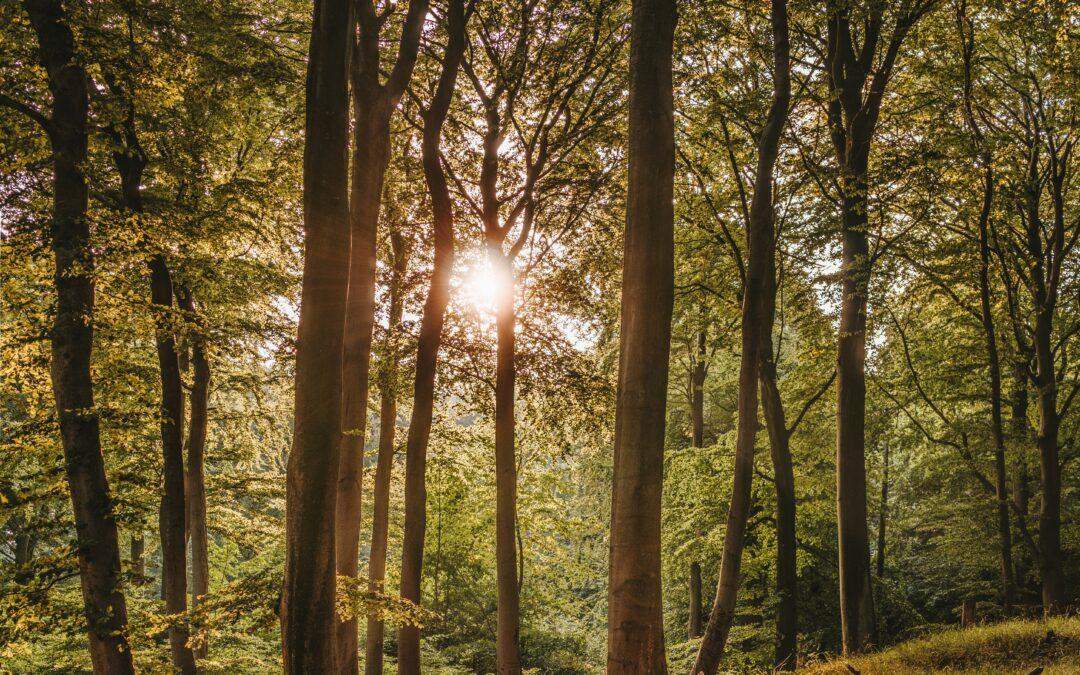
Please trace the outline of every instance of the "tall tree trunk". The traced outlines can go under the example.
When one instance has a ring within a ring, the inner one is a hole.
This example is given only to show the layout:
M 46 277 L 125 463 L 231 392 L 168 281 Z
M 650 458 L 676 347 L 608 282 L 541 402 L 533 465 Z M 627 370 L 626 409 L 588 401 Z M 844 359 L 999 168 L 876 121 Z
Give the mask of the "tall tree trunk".
M 354 138 L 349 213 L 351 245 L 346 313 L 342 381 L 343 392 L 342 433 L 336 509 L 336 568 L 339 575 L 355 578 L 357 574 L 361 509 L 363 454 L 366 428 L 371 344 L 375 315 L 376 244 L 382 188 L 390 153 L 390 119 L 410 78 L 416 59 L 422 25 L 427 12 L 427 0 L 410 0 L 403 27 L 398 56 L 386 84 L 382 84 L 380 70 L 380 30 L 384 18 L 377 17 L 373 3 L 359 3 L 355 6 L 359 39 L 351 59 Z M 358 672 L 358 619 L 354 616 L 336 624 L 339 673 L 351 675 Z
M 94 402 L 90 365 L 93 342 L 93 314 L 94 310 L 93 259 L 87 215 L 88 191 L 83 169 L 87 158 L 88 85 L 86 72 L 78 59 L 73 36 L 60 0 L 24 0 L 23 4 L 39 43 L 39 58 L 46 71 L 52 99 L 48 128 L 53 157 L 53 202 L 51 234 L 55 263 L 54 283 L 57 301 L 51 336 L 51 376 L 76 530 L 78 564 L 90 654 L 95 674 L 134 673 L 126 635 L 127 623 L 126 602 L 119 585 L 120 559 L 117 532 L 100 443 L 99 417 Z
M 845 654 L 865 650 L 873 638 L 875 622 L 870 580 L 865 455 L 865 342 L 867 295 L 870 271 L 866 208 L 866 164 L 858 161 L 851 170 L 843 202 L 842 258 L 844 273 L 842 285 L 837 367 L 837 501 L 842 629 Z
M 203 333 L 204 327 L 197 314 L 193 298 L 189 290 L 180 285 L 177 289 L 178 304 L 192 323 L 193 329 L 190 333 L 192 376 L 192 383 L 189 395 L 189 424 L 186 445 L 187 455 L 186 484 L 188 535 L 190 543 L 191 573 L 191 603 L 193 608 L 197 607 L 201 597 L 209 592 L 209 570 L 206 497 L 204 462 L 208 422 L 208 405 L 211 371 L 206 352 L 206 337 Z M 195 651 L 198 658 L 206 658 L 208 651 L 205 641 Z
M 402 331 L 403 304 L 402 299 L 404 279 L 407 263 L 407 254 L 403 237 L 397 232 L 392 232 L 391 237 L 394 256 L 394 271 L 390 286 L 390 300 L 386 353 L 380 379 L 380 423 L 378 456 L 374 483 L 372 539 L 369 563 L 369 590 L 382 593 L 385 574 L 388 534 L 390 480 L 394 457 L 397 410 L 398 336 Z M 365 647 L 365 672 L 369 675 L 382 675 L 384 624 L 378 616 L 368 616 Z
M 141 533 L 139 534 L 132 534 L 130 538 L 130 555 L 131 571 L 137 585 L 142 583 L 142 580 L 145 576 L 145 560 L 144 556 L 145 548 L 145 540 Z
M 514 305 L 515 295 L 512 259 L 494 248 L 489 251 L 489 259 L 499 281 L 497 304 L 497 345 L 495 399 L 496 528 L 497 616 L 496 650 L 498 675 L 515 675 L 521 672 L 519 645 L 519 594 L 515 536 L 516 522 L 517 473 L 515 451 L 515 362 L 516 341 L 515 330 L 516 318 Z
M 786 426 L 786 417 L 777 383 L 776 365 L 771 354 L 771 339 L 763 347 L 760 377 L 762 407 L 769 438 L 777 501 L 777 591 L 778 597 L 776 647 L 774 665 L 777 670 L 793 670 L 797 662 L 797 643 L 798 621 L 797 610 L 798 588 L 796 522 L 796 502 L 793 463 L 790 448 L 790 433 Z M 769 284 L 767 276 L 765 297 L 766 307 L 764 314 L 767 328 L 771 327 L 772 312 L 769 308 Z M 771 294 L 775 300 L 775 289 Z
M 342 351 L 349 272 L 348 130 L 347 62 L 351 35 L 350 3 L 345 0 L 315 0 L 307 78 L 306 125 L 304 164 L 304 199 L 305 253 L 296 359 L 294 438 L 287 471 L 285 576 L 281 612 L 284 672 L 288 674 L 337 672 L 335 596 L 336 589 L 335 518 L 342 423 Z
M 1028 422 L 1027 418 L 1028 398 L 1026 367 L 1025 362 L 1018 359 L 1013 366 L 1013 388 L 1011 393 L 1009 430 L 1010 438 L 1016 451 L 1016 463 L 1014 480 L 1012 488 L 1012 507 L 1018 531 L 1023 532 L 1027 530 L 1027 519 L 1030 509 L 1030 479 L 1026 455 L 1026 450 L 1029 439 Z M 1026 550 L 1022 547 L 1018 550 L 1015 565 L 1015 579 L 1018 589 L 1026 593 L 1030 559 Z
M 728 513 L 719 582 L 711 614 L 692 674 L 715 675 L 734 618 L 747 522 L 752 496 L 753 463 L 757 428 L 759 375 L 763 359 L 771 364 L 771 317 L 765 313 L 775 309 L 775 235 L 773 201 L 774 171 L 783 128 L 787 119 L 790 96 L 788 27 L 786 0 L 772 0 L 771 11 L 774 69 L 774 92 L 767 119 L 758 142 L 754 189 L 749 212 L 747 266 L 742 307 L 742 330 L 738 404 L 738 420 L 732 495 Z M 781 525 L 778 518 L 778 528 L 794 525 L 794 504 L 792 499 L 790 515 L 792 521 Z M 793 491 L 793 475 L 782 478 L 777 475 L 778 491 L 782 480 L 788 480 Z M 771 384 L 775 390 L 775 372 Z M 781 639 L 794 639 L 794 634 Z
M 432 202 L 434 251 L 432 273 L 421 320 L 417 349 L 413 406 L 406 447 L 405 506 L 401 586 L 401 597 L 416 604 L 420 604 L 424 539 L 426 526 L 426 457 L 432 422 L 436 369 L 449 293 L 450 279 L 454 257 L 453 207 L 441 158 L 440 146 L 442 129 L 453 97 L 458 71 L 465 48 L 465 17 L 463 0 L 451 0 L 448 9 L 448 43 L 436 91 L 430 108 L 423 113 L 422 161 L 425 179 Z M 420 675 L 420 627 L 402 624 L 398 637 L 398 672 L 404 675 Z
M 164 493 L 162 501 L 160 529 L 162 548 L 162 581 L 164 589 L 166 612 L 177 620 L 169 629 L 170 644 L 173 666 L 185 673 L 195 673 L 195 657 L 187 644 L 188 631 L 183 614 L 187 611 L 186 517 L 184 461 L 182 435 L 183 411 L 183 396 L 178 357 L 171 327 L 171 318 L 173 291 L 171 276 L 163 254 L 157 253 L 150 260 L 152 302 L 156 311 L 156 343 L 161 381 L 162 404 L 160 424 L 164 456 Z
M 1015 582 L 1012 558 L 1012 546 L 1007 479 L 1006 449 L 1002 410 L 1002 389 L 1000 363 L 995 326 L 992 310 L 989 271 L 990 256 L 988 224 L 992 206 L 995 180 L 989 156 L 984 156 L 983 200 L 978 223 L 980 257 L 979 280 L 981 316 L 986 342 L 990 381 L 991 420 L 994 441 L 995 489 L 999 546 L 999 571 L 1001 582 L 1001 600 L 1003 611 L 1008 614 L 1013 603 Z
M 693 372 L 691 376 L 691 396 L 692 448 L 702 448 L 704 444 L 704 386 L 707 374 L 706 361 L 706 332 L 704 327 L 698 330 L 696 358 Z
M 689 589 L 689 607 L 688 630 L 688 639 L 700 638 L 702 634 L 702 590 L 701 567 L 698 562 L 692 562 L 690 566 Z
M 889 474 L 890 446 L 887 438 L 883 447 L 882 467 L 882 478 L 878 520 L 876 573 L 879 580 L 884 578 L 886 545 L 886 530 L 888 511 Z
M 362 477 L 369 391 L 369 378 L 372 337 L 375 318 L 375 297 L 377 230 L 383 183 L 390 152 L 390 111 L 380 96 L 366 98 L 354 87 L 354 127 L 350 208 L 351 246 L 342 374 L 342 433 L 336 507 L 336 566 L 338 575 L 355 578 L 358 572 L 359 543 L 361 519 Z M 338 672 L 348 675 L 358 672 L 358 619 L 354 616 L 337 624 Z
M 174 328 L 173 304 L 174 290 L 171 274 L 164 252 L 155 252 L 148 260 L 152 308 L 155 326 L 155 341 L 161 386 L 160 432 L 162 441 L 164 490 L 159 513 L 160 538 L 162 550 L 162 590 L 167 614 L 174 618 L 169 630 L 170 648 L 173 666 L 184 673 L 195 673 L 195 657 L 188 645 L 187 608 L 186 506 L 183 437 L 184 406 L 182 381 Z M 125 209 L 139 218 L 143 211 L 141 184 L 147 160 L 139 145 L 135 130 L 133 103 L 129 102 L 128 115 L 123 125 L 124 145 L 112 154 L 120 176 L 122 196 Z
M 674 150 L 672 56 L 676 9 L 674 0 L 634 0 L 632 9 L 628 149 L 629 165 L 621 308 L 620 353 L 616 415 L 608 587 L 608 675 L 666 673 L 661 592 L 660 523 L 670 332 L 673 298 L 673 205 Z

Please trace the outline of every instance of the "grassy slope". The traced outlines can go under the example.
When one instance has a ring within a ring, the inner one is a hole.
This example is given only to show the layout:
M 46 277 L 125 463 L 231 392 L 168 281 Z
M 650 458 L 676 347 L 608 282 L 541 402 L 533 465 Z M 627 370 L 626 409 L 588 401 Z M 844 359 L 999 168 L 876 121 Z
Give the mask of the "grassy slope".
M 905 675 L 937 673 L 989 674 L 998 673 L 1027 673 L 1037 667 L 1044 667 L 1043 675 L 1080 674 L 1080 618 L 1058 618 L 1045 622 L 1019 620 L 962 630 L 952 629 L 902 643 L 881 652 L 856 658 L 838 659 L 809 666 L 798 671 L 810 675 L 850 674 L 847 663 L 864 675 Z M 1052 640 L 1046 639 L 1049 629 L 1055 634 Z

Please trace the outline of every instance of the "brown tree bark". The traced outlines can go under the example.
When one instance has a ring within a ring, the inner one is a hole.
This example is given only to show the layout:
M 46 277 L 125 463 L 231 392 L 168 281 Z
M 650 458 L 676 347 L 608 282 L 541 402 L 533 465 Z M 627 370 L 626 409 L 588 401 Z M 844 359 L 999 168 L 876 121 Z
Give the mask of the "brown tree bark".
M 34 112 L 30 115 L 46 128 L 53 153 L 53 205 L 51 235 L 55 261 L 56 312 L 53 325 L 51 375 L 75 523 L 80 577 L 91 658 L 95 673 L 132 673 L 133 667 L 126 636 L 126 603 L 119 584 L 120 562 L 118 539 L 101 448 L 99 418 L 94 402 L 90 365 L 93 342 L 93 314 L 94 308 L 93 259 L 87 215 L 88 193 L 83 167 L 87 158 L 88 76 L 78 57 L 68 18 L 60 2 L 45 0 L 25 0 L 23 4 L 39 43 L 39 57 L 53 98 L 50 117 Z
M 168 632 L 173 667 L 184 673 L 195 673 L 195 656 L 187 644 L 189 633 L 184 615 L 187 610 L 186 503 L 183 446 L 183 391 L 178 352 L 176 347 L 172 276 L 164 252 L 154 252 L 148 260 L 152 309 L 161 389 L 160 432 L 162 441 L 164 489 L 159 514 L 160 539 L 162 550 L 162 589 L 166 613 L 174 618 Z M 125 210 L 137 218 L 143 214 L 141 184 L 148 159 L 139 142 L 135 124 L 135 108 L 131 90 L 119 83 L 112 74 L 106 73 L 106 81 L 125 107 L 125 118 L 107 129 L 118 147 L 112 154 L 120 177 L 122 202 Z
M 337 671 L 336 626 L 335 508 L 342 425 L 342 352 L 349 271 L 348 138 L 348 60 L 351 22 L 350 3 L 345 0 L 315 0 L 308 66 L 304 166 L 304 207 L 305 253 L 296 357 L 294 436 L 287 470 L 285 575 L 281 609 L 283 657 L 285 673 L 333 673 Z
M 94 308 L 93 259 L 87 215 L 88 191 L 83 168 L 87 158 L 89 104 L 87 74 L 78 57 L 73 34 L 60 0 L 24 0 L 23 5 L 39 44 L 39 60 L 46 73 L 52 99 L 49 117 L 27 106 L 20 108 L 46 129 L 53 154 L 53 198 L 51 241 L 55 259 L 54 287 L 58 296 L 51 335 L 51 376 L 75 524 L 79 570 L 90 655 L 95 673 L 134 673 L 127 636 L 126 602 L 119 585 L 120 559 L 117 531 L 101 448 L 98 412 L 95 408 L 90 364 L 93 342 L 93 314 Z
M 691 411 L 692 433 L 691 445 L 695 448 L 701 448 L 704 444 L 704 386 L 707 374 L 706 355 L 706 332 L 703 327 L 697 334 L 697 348 L 693 371 L 691 375 Z
M 878 580 L 884 578 L 886 545 L 886 532 L 888 509 L 889 475 L 890 445 L 887 438 L 884 443 L 882 461 L 882 475 L 881 492 L 879 506 L 877 542 L 876 573 Z
M 692 562 L 690 566 L 689 589 L 689 607 L 688 630 L 688 639 L 700 638 L 702 634 L 702 591 L 701 568 L 699 562 Z
M 931 8 L 935 0 L 919 0 L 903 5 L 879 62 L 874 66 L 884 25 L 885 3 L 869 3 L 861 43 L 857 48 L 852 34 L 849 2 L 829 1 L 826 66 L 830 96 L 828 106 L 830 130 L 840 171 L 842 250 L 841 310 L 837 362 L 837 504 L 841 619 L 844 653 L 860 652 L 870 646 L 876 633 L 870 580 L 865 458 L 865 350 L 867 298 L 872 266 L 868 241 L 868 171 L 870 150 L 885 91 L 902 44 L 913 25 Z
M 674 0 L 634 0 L 632 8 L 628 148 L 629 164 L 621 307 L 620 352 L 616 415 L 608 587 L 608 675 L 666 673 L 661 593 L 660 524 L 670 333 L 673 299 L 673 184 L 675 157 L 673 118 L 672 57 L 676 9 Z
M 402 299 L 404 279 L 408 262 L 407 247 L 403 236 L 394 230 L 391 234 L 393 254 L 393 275 L 391 280 L 385 362 L 380 375 L 380 424 L 378 454 L 373 493 L 373 517 L 371 549 L 369 563 L 369 591 L 383 592 L 388 537 L 390 481 L 394 458 L 397 412 L 398 334 L 402 332 L 403 303 Z M 365 674 L 378 675 L 382 674 L 384 623 L 376 616 L 368 616 L 365 642 Z
M 420 604 L 424 540 L 426 527 L 426 457 L 432 422 L 436 369 L 449 293 L 454 254 L 453 206 L 441 158 L 440 148 L 442 129 L 451 104 L 461 61 L 465 48 L 465 16 L 463 0 L 451 0 L 448 9 L 448 42 L 436 91 L 429 109 L 423 112 L 422 160 L 425 179 L 432 202 L 434 245 L 433 268 L 420 326 L 414 382 L 414 400 L 406 447 L 405 506 L 403 551 L 401 577 L 401 596 L 415 604 Z M 418 626 L 401 625 L 398 637 L 398 672 L 404 675 L 420 675 L 420 631 Z
M 783 127 L 786 122 L 790 97 L 788 30 L 786 0 L 772 0 L 771 8 L 774 66 L 774 93 L 767 119 L 758 142 L 758 158 L 749 215 L 747 263 L 742 309 L 742 331 L 738 405 L 738 421 L 732 494 L 727 520 L 719 583 L 711 614 L 692 672 L 715 675 L 734 618 L 743 548 L 752 493 L 753 464 L 757 427 L 759 374 L 763 359 L 771 363 L 771 320 L 766 322 L 765 310 L 775 308 L 775 231 L 772 198 L 775 166 Z M 791 507 L 790 522 L 778 523 L 778 529 L 793 525 L 794 499 L 783 508 Z M 774 378 L 761 380 L 762 386 L 776 387 Z M 793 476 L 777 477 L 777 485 L 789 478 L 793 490 Z M 772 303 L 766 298 L 770 291 L 773 295 Z
M 384 177 L 390 154 L 390 119 L 410 78 L 416 59 L 424 17 L 427 13 L 427 0 L 410 0 L 393 71 L 385 84 L 381 83 L 379 34 L 382 23 L 371 0 L 356 3 L 359 38 L 352 55 L 353 142 L 349 215 L 351 243 L 342 373 L 342 433 L 336 507 L 336 568 L 339 575 L 355 578 L 357 574 L 362 492 L 361 487 L 369 389 L 370 356 L 375 315 L 376 251 L 378 222 Z M 338 664 L 341 674 L 350 675 L 358 672 L 358 621 L 355 617 L 337 623 Z
M 986 341 L 990 383 L 991 421 L 994 441 L 995 489 L 999 546 L 999 573 L 1001 580 L 1001 601 L 1003 610 L 1007 615 L 1011 609 L 1015 588 L 1007 481 L 1006 450 L 1002 413 L 1002 390 L 1000 362 L 991 300 L 989 220 L 994 199 L 995 179 L 991 152 L 986 146 L 984 136 L 976 118 L 972 96 L 972 76 L 975 42 L 974 23 L 966 16 L 966 1 L 961 1 L 957 8 L 957 24 L 961 39 L 964 74 L 963 84 L 965 121 L 972 135 L 983 169 L 983 197 L 977 226 L 980 256 L 979 279 L 980 305 L 980 317 Z
M 201 319 L 197 312 L 191 292 L 181 285 L 176 288 L 178 304 L 193 326 L 189 332 L 191 351 L 192 383 L 189 394 L 189 423 L 186 444 L 187 463 L 185 478 L 187 509 L 188 536 L 190 543 L 191 575 L 191 604 L 193 608 L 198 607 L 199 599 L 209 592 L 209 572 L 207 518 L 204 461 L 208 421 L 208 405 L 211 371 L 206 352 L 206 338 Z M 209 650 L 204 642 L 195 650 L 197 658 L 206 658 Z

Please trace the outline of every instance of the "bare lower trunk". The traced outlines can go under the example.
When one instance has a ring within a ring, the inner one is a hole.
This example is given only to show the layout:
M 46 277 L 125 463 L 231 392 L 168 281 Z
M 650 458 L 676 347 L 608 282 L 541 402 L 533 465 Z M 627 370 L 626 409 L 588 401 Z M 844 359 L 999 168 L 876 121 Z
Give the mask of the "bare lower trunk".
M 839 553 L 839 571 L 842 633 L 845 653 L 856 653 L 865 650 L 872 641 L 875 628 L 870 579 L 865 456 L 865 339 L 867 292 L 870 272 L 866 230 L 865 197 L 845 198 L 842 256 L 845 273 L 842 285 L 841 316 L 839 330 L 837 370 L 837 502 Z M 848 194 L 865 195 L 865 173 L 860 173 L 859 187 L 851 185 Z
M 706 378 L 706 333 L 703 327 L 697 334 L 697 355 L 691 379 L 691 410 L 692 432 L 692 447 L 697 448 L 704 447 L 704 386 Z
M 621 308 L 620 351 L 616 415 L 608 587 L 608 675 L 666 673 L 661 592 L 660 521 L 670 333 L 673 297 L 673 190 L 674 156 L 672 56 L 676 9 L 673 0 L 634 0 L 632 10 L 628 150 L 629 165 Z
M 1040 312 L 1036 319 L 1035 342 L 1038 386 L 1036 393 L 1036 401 L 1039 417 L 1037 444 L 1040 455 L 1040 471 L 1042 492 L 1039 525 L 1040 568 L 1042 580 L 1042 597 L 1044 614 L 1049 616 L 1065 611 L 1066 591 L 1061 550 L 1061 467 L 1058 455 L 1058 434 L 1060 422 L 1058 415 L 1050 320 L 1047 312 Z
M 209 592 L 209 572 L 207 518 L 204 461 L 207 434 L 209 389 L 211 373 L 206 351 L 205 336 L 199 333 L 203 328 L 197 318 L 193 299 L 188 289 L 180 288 L 177 294 L 179 307 L 196 323 L 191 339 L 192 384 L 189 394 L 189 430 L 186 442 L 187 457 L 186 484 L 188 535 L 190 546 L 191 570 L 191 603 L 193 608 L 197 607 L 201 597 Z M 204 641 L 195 651 L 198 658 L 206 658 L 208 650 Z
M 145 541 L 143 535 L 139 534 L 130 536 L 130 553 L 131 573 L 138 585 L 145 576 L 145 560 L 144 556 L 145 548 Z
M 449 293 L 449 288 L 454 256 L 453 207 L 441 159 L 440 146 L 442 127 L 447 115 L 455 87 L 458 69 L 465 49 L 465 28 L 464 1 L 451 0 L 447 11 L 448 43 L 435 95 L 430 108 L 423 113 L 422 161 L 425 179 L 432 202 L 434 253 L 430 284 L 421 319 L 417 350 L 413 407 L 407 439 L 406 460 L 404 532 L 401 577 L 401 597 L 420 605 L 424 540 L 426 525 L 426 457 L 432 422 L 436 369 Z M 420 627 L 402 624 L 398 636 L 398 672 L 404 675 L 420 675 Z
M 884 578 L 886 545 L 886 528 L 888 512 L 889 471 L 890 449 L 889 442 L 886 438 L 883 449 L 881 494 L 880 498 L 878 520 L 876 573 L 879 580 Z
M 1002 411 L 1002 393 L 1001 374 L 995 325 L 992 310 L 989 271 L 990 252 L 988 227 L 994 192 L 994 177 L 989 157 L 985 157 L 986 166 L 984 175 L 983 202 L 978 223 L 980 258 L 979 281 L 981 316 L 986 341 L 990 383 L 991 421 L 995 448 L 994 453 L 996 505 L 999 546 L 999 572 L 1001 584 L 1001 600 L 1003 611 L 1008 614 L 1012 606 L 1015 588 L 1007 481 L 1006 450 Z
M 701 568 L 699 562 L 692 562 L 690 566 L 689 589 L 689 607 L 688 630 L 688 639 L 699 638 L 702 634 L 702 591 Z
M 739 380 L 737 433 L 731 502 L 729 506 L 718 586 L 712 610 L 692 672 L 715 675 L 734 619 L 747 522 L 752 496 L 753 463 L 758 421 L 758 390 L 762 359 L 771 363 L 771 316 L 766 313 L 774 309 L 775 280 L 774 261 L 775 252 L 774 215 L 772 203 L 774 172 L 782 130 L 787 118 L 790 93 L 787 11 L 785 0 L 772 0 L 771 17 L 775 81 L 772 103 L 758 143 L 754 187 L 747 226 L 747 266 L 742 306 L 741 357 Z M 777 475 L 778 490 L 782 478 Z
M 497 346 L 495 398 L 496 532 L 496 561 L 498 600 L 496 646 L 497 668 L 498 675 L 515 675 L 521 672 L 519 645 L 519 593 L 515 538 L 517 477 L 515 449 L 515 323 L 513 271 L 511 260 L 494 251 L 489 257 L 503 286 L 499 291 L 497 314 Z
M 307 113 L 304 164 L 304 201 L 305 251 L 296 361 L 294 436 L 287 470 L 285 575 L 281 611 L 284 670 L 287 674 L 333 673 L 337 670 L 335 642 L 336 615 L 335 516 L 342 423 L 341 410 L 342 354 L 350 247 L 347 189 L 348 105 L 346 67 L 351 26 L 349 4 L 344 0 L 315 0 L 307 81 Z
M 336 510 L 336 566 L 338 575 L 355 578 L 358 572 L 363 462 L 366 429 L 372 337 L 375 317 L 376 252 L 378 220 L 384 176 L 389 157 L 389 130 L 390 110 L 381 96 L 371 100 L 362 98 L 354 88 L 354 106 L 355 110 L 350 207 L 351 244 L 342 373 L 342 435 L 338 475 Z M 358 671 L 358 619 L 354 616 L 337 624 L 338 673 L 352 675 Z
M 40 60 L 46 71 L 52 96 L 50 142 L 53 153 L 53 203 L 51 233 L 55 262 L 56 307 L 51 337 L 51 376 L 76 530 L 78 564 L 90 654 L 95 674 L 134 673 L 126 636 L 127 620 L 125 599 L 119 587 L 120 561 L 118 538 L 101 449 L 98 411 L 95 407 L 90 366 L 93 341 L 93 313 L 94 309 L 93 260 L 87 216 L 88 192 L 83 169 L 87 156 L 88 89 L 86 72 L 76 57 L 74 39 L 60 0 L 24 0 L 23 4 L 39 43 Z
M 182 615 L 187 611 L 186 516 L 184 462 L 182 436 L 183 398 L 179 364 L 168 313 L 172 308 L 173 288 L 170 274 L 163 255 L 157 253 L 150 261 L 152 303 L 155 307 L 157 327 L 156 343 L 161 383 L 162 403 L 160 424 L 164 458 L 164 490 L 160 515 L 160 535 L 162 547 L 162 582 L 165 599 L 166 613 L 174 617 L 174 623 L 168 630 L 173 666 L 186 673 L 195 671 L 194 655 L 187 645 L 188 635 L 186 620 Z
M 407 261 L 404 239 L 395 231 L 391 235 L 394 257 L 394 270 L 391 282 L 388 330 L 385 359 L 380 378 L 380 422 L 378 456 L 374 483 L 372 539 L 369 563 L 369 590 L 382 593 L 385 574 L 388 532 L 390 480 L 394 458 L 397 411 L 396 387 L 398 366 L 396 341 L 402 329 L 401 324 L 403 312 L 402 293 Z M 365 674 L 378 675 L 382 674 L 384 623 L 376 616 L 368 616 L 365 643 Z

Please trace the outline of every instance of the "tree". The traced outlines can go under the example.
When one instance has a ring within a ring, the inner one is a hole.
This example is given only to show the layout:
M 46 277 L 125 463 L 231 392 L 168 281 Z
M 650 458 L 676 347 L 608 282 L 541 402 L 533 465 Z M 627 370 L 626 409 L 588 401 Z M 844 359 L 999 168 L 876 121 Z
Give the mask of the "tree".
M 348 106 L 347 64 L 350 20 L 349 3 L 342 0 L 315 0 L 307 81 L 304 168 L 304 216 L 305 250 L 297 344 L 293 445 L 288 462 L 285 576 L 280 610 L 285 671 L 289 673 L 336 672 L 339 665 L 335 639 L 336 623 L 335 511 L 342 426 L 342 349 L 349 276 L 349 219 L 347 158 Z
M 772 0 L 771 7 L 774 88 L 772 104 L 758 143 L 758 158 L 747 228 L 747 262 L 742 304 L 741 356 L 738 404 L 738 432 L 733 486 L 725 535 L 722 563 L 716 596 L 702 643 L 692 671 L 712 675 L 716 672 L 734 616 L 746 526 L 750 505 L 757 424 L 759 375 L 762 361 L 771 361 L 771 313 L 766 317 L 766 308 L 775 308 L 775 263 L 776 241 L 773 204 L 773 174 L 790 100 L 790 85 L 787 7 L 785 0 Z M 778 536 L 794 537 L 794 494 L 778 496 L 779 509 Z M 778 576 L 789 583 L 794 571 L 794 560 L 785 558 L 778 566 Z M 778 491 L 782 483 L 793 486 L 789 463 L 777 472 Z M 787 625 L 781 630 L 792 633 L 795 627 Z
M 631 19 L 628 154 L 629 162 L 623 271 L 608 583 L 608 634 L 607 673 L 666 673 L 660 579 L 660 518 L 669 345 L 673 299 L 673 192 L 675 155 L 672 80 L 672 56 L 676 11 L 672 0 L 635 0 Z
M 40 64 L 45 69 L 52 98 L 50 115 L 5 96 L 1 102 L 29 116 L 45 130 L 52 148 L 53 202 L 51 232 L 55 264 L 54 281 L 57 303 L 52 329 L 51 376 L 65 459 L 65 465 L 76 525 L 79 571 L 90 652 L 95 673 L 134 673 L 126 632 L 127 618 L 126 602 L 119 584 L 120 561 L 116 527 L 101 448 L 98 413 L 94 403 L 94 387 L 90 367 L 93 338 L 94 286 L 92 274 L 94 259 L 87 216 L 88 190 L 83 167 L 87 157 L 89 95 L 85 66 L 81 63 L 66 11 L 58 0 L 26 0 L 23 5 L 38 41 Z
M 885 93 L 903 42 L 918 20 L 934 6 L 933 0 L 904 1 L 896 8 L 894 24 L 881 57 L 877 59 L 886 17 L 886 3 L 869 3 L 865 9 L 860 39 L 854 36 L 852 6 L 846 2 L 829 2 L 825 64 L 829 90 L 828 117 L 842 195 L 842 287 L 837 362 L 837 508 L 842 629 L 845 652 L 860 652 L 874 641 L 874 607 L 870 589 L 869 546 L 867 527 L 865 451 L 865 353 L 867 300 L 872 264 L 868 234 L 868 173 L 870 150 Z

